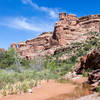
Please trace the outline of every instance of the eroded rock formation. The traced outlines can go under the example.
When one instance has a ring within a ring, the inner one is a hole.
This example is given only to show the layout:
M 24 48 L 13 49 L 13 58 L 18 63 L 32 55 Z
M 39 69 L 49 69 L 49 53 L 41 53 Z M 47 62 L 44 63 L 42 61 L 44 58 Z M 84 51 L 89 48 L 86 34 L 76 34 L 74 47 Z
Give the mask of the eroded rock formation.
M 0 49 L 0 53 L 5 52 L 5 49 L 1 48 Z
M 88 54 L 87 55 L 82 57 L 80 61 L 81 65 L 80 63 L 80 67 L 77 71 L 78 74 L 80 74 L 87 70 L 88 69 L 97 70 L 95 69 L 100 69 L 100 52 L 99 52 L 95 50 L 93 50 L 92 53 Z
M 94 88 L 95 89 L 99 84 L 100 86 L 100 52 L 96 50 L 93 50 L 93 51 L 85 56 L 82 57 L 80 61 L 80 66 L 76 71 L 77 74 L 81 74 L 86 72 L 88 70 L 86 69 L 90 70 L 88 73 L 88 81 Z
M 49 40 L 52 35 L 52 32 L 46 32 L 36 38 L 34 39 L 28 40 L 24 42 L 19 42 L 18 44 L 16 43 L 11 44 L 11 48 L 15 48 L 22 57 L 29 59 L 31 59 L 35 57 L 40 55 L 40 52 L 45 50 L 49 48 Z
M 75 15 L 66 15 L 66 13 L 61 13 L 59 16 L 60 21 L 56 23 L 54 30 L 53 35 L 51 39 L 51 43 L 52 45 L 55 44 L 61 45 L 65 45 L 74 41 L 74 42 L 78 41 L 76 42 L 83 40 L 87 39 L 86 38 L 84 35 L 85 33 L 92 32 L 100 32 L 100 15 L 92 15 L 86 16 L 79 18 Z
M 66 15 L 66 13 L 60 13 L 59 16 L 59 22 L 57 22 L 54 28 L 54 31 L 52 35 L 51 32 L 48 32 L 41 35 L 34 39 L 28 40 L 27 41 L 18 43 L 19 44 L 13 43 L 11 46 L 11 48 L 15 48 L 19 53 L 22 57 L 30 59 L 32 59 L 37 56 L 41 56 L 54 54 L 54 50 L 55 51 L 57 47 L 64 47 L 68 44 L 72 43 L 73 42 L 77 42 L 84 41 L 86 40 L 88 36 L 86 35 L 85 34 L 91 31 L 94 32 L 94 31 L 99 32 L 100 32 L 100 15 L 92 15 L 86 16 L 79 18 L 75 15 L 72 14 Z
M 100 69 L 96 69 L 98 70 L 95 70 L 90 73 L 89 72 L 88 80 L 91 85 L 96 88 L 99 84 L 100 86 Z

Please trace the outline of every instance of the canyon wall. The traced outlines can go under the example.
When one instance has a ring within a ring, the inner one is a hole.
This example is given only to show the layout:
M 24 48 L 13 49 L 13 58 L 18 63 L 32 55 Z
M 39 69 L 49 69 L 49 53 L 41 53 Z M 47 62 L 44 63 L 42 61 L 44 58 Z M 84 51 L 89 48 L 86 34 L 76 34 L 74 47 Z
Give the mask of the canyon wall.
M 66 15 L 66 13 L 60 13 L 59 17 L 60 21 L 56 23 L 54 30 L 54 32 L 51 40 L 51 44 L 65 45 L 70 43 L 74 41 L 74 42 L 77 41 L 77 42 L 81 40 L 83 40 L 87 37 L 84 36 L 85 33 L 92 32 L 100 32 L 100 15 L 90 15 L 79 18 L 75 15 L 71 14 L 70 15 Z
M 53 54 L 55 50 L 59 47 L 66 47 L 68 43 L 69 44 L 73 42 L 78 42 L 85 41 L 88 37 L 87 33 L 92 32 L 100 32 L 100 16 L 99 14 L 93 15 L 84 16 L 80 18 L 79 19 L 76 15 L 72 14 L 66 15 L 66 13 L 60 13 L 59 16 L 59 22 L 56 22 L 56 25 L 55 25 L 53 33 L 51 32 L 46 32 L 37 37 L 37 38 L 25 41 L 26 42 L 15 43 L 11 44 L 11 48 L 15 48 L 19 54 L 23 57 L 27 59 L 32 59 L 38 56 L 42 56 L 49 55 Z

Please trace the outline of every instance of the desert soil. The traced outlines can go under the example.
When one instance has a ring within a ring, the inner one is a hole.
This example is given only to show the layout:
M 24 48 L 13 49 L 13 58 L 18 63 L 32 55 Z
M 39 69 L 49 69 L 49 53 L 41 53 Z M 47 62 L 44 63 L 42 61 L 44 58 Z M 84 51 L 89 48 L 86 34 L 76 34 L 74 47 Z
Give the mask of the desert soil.
M 38 86 L 32 89 L 33 91 L 33 93 L 26 93 L 14 95 L 9 95 L 5 97 L 1 96 L 0 99 L 1 100 L 48 100 L 50 98 L 60 96 L 58 95 L 68 94 L 72 93 L 76 86 L 77 85 L 75 85 L 71 83 L 59 83 L 53 80 L 48 81 L 50 82 L 43 81 L 40 86 Z M 82 79 L 77 79 L 78 84 L 79 83 L 81 83 L 87 80 L 84 78 L 80 78 Z

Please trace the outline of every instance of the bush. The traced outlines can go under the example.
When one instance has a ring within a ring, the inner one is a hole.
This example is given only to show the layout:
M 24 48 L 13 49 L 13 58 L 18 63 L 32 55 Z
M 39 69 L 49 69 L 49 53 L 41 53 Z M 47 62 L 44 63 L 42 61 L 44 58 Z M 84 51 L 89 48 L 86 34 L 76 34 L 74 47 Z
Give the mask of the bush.
M 81 56 L 85 55 L 86 52 L 82 49 L 80 49 L 77 54 L 78 57 L 82 57 Z
M 72 56 L 70 59 L 71 64 L 72 63 L 75 63 L 77 58 L 76 56 Z
M 86 44 L 84 48 L 85 51 L 89 51 L 92 46 L 91 44 Z
M 7 95 L 7 93 L 5 89 L 2 90 L 2 95 L 5 96 Z
M 96 88 L 97 92 L 100 92 L 100 85 Z
M 0 68 L 4 69 L 9 68 L 13 66 L 17 67 L 18 66 L 24 66 L 26 68 L 30 67 L 29 66 L 29 61 L 25 60 L 26 59 L 21 58 L 15 50 L 16 49 L 11 48 L 9 49 L 7 49 L 9 50 L 2 53 L 0 53 Z
M 21 59 L 20 63 L 21 65 L 27 67 L 25 68 L 29 68 L 30 65 L 28 64 L 31 63 L 27 60 L 23 59 Z
M 27 83 L 23 83 L 22 86 L 22 90 L 23 92 L 27 92 L 28 88 Z
M 86 72 L 82 73 L 83 78 L 84 77 L 87 77 L 89 75 L 87 74 L 89 73 Z
M 15 60 L 15 50 L 13 49 L 8 49 L 10 50 L 6 51 L 1 55 L 0 56 L 1 60 L 0 58 L 0 67 L 4 69 L 9 67 L 14 64 Z

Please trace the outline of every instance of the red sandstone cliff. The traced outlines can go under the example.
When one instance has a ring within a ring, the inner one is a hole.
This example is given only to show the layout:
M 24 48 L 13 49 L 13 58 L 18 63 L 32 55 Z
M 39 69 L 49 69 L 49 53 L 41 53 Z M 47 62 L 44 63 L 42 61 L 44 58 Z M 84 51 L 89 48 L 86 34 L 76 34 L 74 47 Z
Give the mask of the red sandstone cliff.
M 0 53 L 5 52 L 5 49 L 4 48 L 0 48 Z
M 47 32 L 41 35 L 36 38 L 31 40 L 26 40 L 28 41 L 17 43 L 19 44 L 13 43 L 11 46 L 11 48 L 15 48 L 19 53 L 22 57 L 29 59 L 33 59 L 34 57 L 39 56 L 49 55 L 53 54 L 57 47 L 64 47 L 68 44 L 72 43 L 73 42 L 79 42 L 84 41 L 88 38 L 85 34 L 92 31 L 93 32 L 100 32 L 100 17 L 99 13 L 98 15 L 90 15 L 79 18 L 77 16 L 70 14 L 71 15 L 66 15 L 66 13 L 60 13 L 59 16 L 59 22 L 57 22 L 54 28 L 54 31 L 52 35 L 50 32 Z

